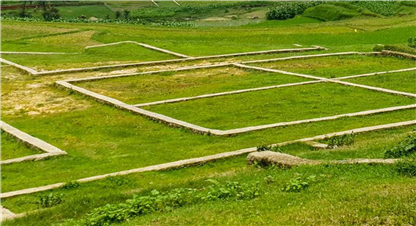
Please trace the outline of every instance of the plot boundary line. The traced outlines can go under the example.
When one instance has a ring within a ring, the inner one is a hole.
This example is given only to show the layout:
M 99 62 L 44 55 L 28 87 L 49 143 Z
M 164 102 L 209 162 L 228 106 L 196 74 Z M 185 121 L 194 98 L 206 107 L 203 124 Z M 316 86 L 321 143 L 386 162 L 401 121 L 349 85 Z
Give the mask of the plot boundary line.
M 125 175 L 153 171 L 158 171 L 181 168 L 187 166 L 197 165 L 213 161 L 237 156 L 257 151 L 257 147 L 250 147 L 233 151 L 220 153 L 206 156 L 187 159 L 166 163 L 132 169 L 89 177 L 74 180 L 80 183 L 90 182 L 104 179 L 108 177 Z M 416 120 L 412 120 L 410 121 L 406 121 L 359 128 L 343 131 L 336 132 L 305 138 L 298 139 L 272 144 L 269 146 L 274 147 L 281 146 L 301 142 L 305 142 L 324 139 L 336 136 L 339 136 L 347 134 L 369 132 L 379 130 L 401 127 L 405 126 L 416 125 Z M 66 184 L 62 182 L 38 187 L 30 188 L 7 192 L 0 193 L 0 199 L 35 193 L 55 189 Z M 363 161 L 361 162 L 352 162 L 355 163 L 373 163 L 368 161 Z M 341 163 L 346 161 L 344 160 L 340 160 Z M 381 162 L 373 162 L 377 164 Z M 397 159 L 398 162 L 401 159 Z
M 26 161 L 35 161 L 54 156 L 65 155 L 68 153 L 38 138 L 32 136 L 2 121 L 0 121 L 1 130 L 13 137 L 19 141 L 25 144 L 30 148 L 34 148 L 41 151 L 45 152 L 47 153 L 31 155 L 17 158 L 2 160 L 1 165 L 11 164 L 14 163 Z
M 212 97 L 255 91 L 298 85 L 303 85 L 321 82 L 328 82 L 362 88 L 369 90 L 416 98 L 416 94 L 409 93 L 376 87 L 352 83 L 351 82 L 339 81 L 345 77 L 335 79 L 327 78 L 291 72 L 236 63 L 229 64 L 225 64 L 198 66 L 173 69 L 119 75 L 83 78 L 79 79 L 56 81 L 57 85 L 67 89 L 72 90 L 101 102 L 141 115 L 151 118 L 151 119 L 163 122 L 175 127 L 181 127 L 189 129 L 194 132 L 211 134 L 219 136 L 225 136 L 266 129 L 299 124 L 322 121 L 332 120 L 344 117 L 351 117 L 368 115 L 387 112 L 416 108 L 416 104 L 366 110 L 357 112 L 340 114 L 336 115 L 307 119 L 298 120 L 286 122 L 282 122 L 224 130 L 208 128 L 151 111 L 140 108 L 141 107 L 159 104 L 165 104 Z M 153 102 L 130 105 L 118 100 L 80 87 L 70 83 L 74 82 L 89 81 L 112 78 L 117 78 L 138 75 L 159 73 L 161 72 L 191 70 L 204 68 L 221 67 L 223 66 L 235 66 L 241 68 L 291 75 L 315 80 L 316 82 L 311 81 L 307 82 L 283 84 L 274 86 L 262 87 L 218 93 L 207 94 L 191 97 L 178 98 Z M 370 73 L 354 76 L 365 76 L 376 75 L 382 73 L 397 72 L 410 70 L 414 70 L 415 68 L 402 69 L 390 71 Z M 334 53 L 336 55 L 365 54 L 366 55 L 374 53 L 346 52 Z M 309 58 L 312 57 L 333 56 L 333 54 L 318 54 L 314 55 L 305 55 Z M 285 59 L 298 59 L 306 56 L 296 56 Z M 351 76 L 344 76 L 350 79 Z
M 189 58 L 189 56 L 161 48 L 157 47 L 147 44 L 134 41 L 119 41 L 121 42 L 116 42 L 104 44 L 100 44 L 96 45 L 86 46 L 85 49 L 90 49 L 94 48 L 110 46 L 114 45 L 127 44 L 133 44 L 138 45 L 142 47 L 160 52 L 183 58 Z
M 177 59 L 162 60 L 156 61 L 149 61 L 133 63 L 118 64 L 97 66 L 80 68 L 65 69 L 61 69 L 45 71 L 37 71 L 33 69 L 10 61 L 0 58 L 2 62 L 19 68 L 27 72 L 32 75 L 38 76 L 43 75 L 55 74 L 75 72 L 93 71 L 96 70 L 114 68 L 118 68 L 134 66 L 151 65 L 163 64 L 170 63 L 175 63 L 187 61 L 201 60 L 203 59 L 222 58 L 235 56 L 256 55 L 275 53 L 296 52 L 316 51 L 327 50 L 326 48 L 318 46 L 309 48 L 303 48 L 281 49 L 267 50 L 263 51 L 247 52 L 227 54 L 205 56 L 195 57 L 189 57 Z M 152 49 L 156 51 L 161 50 L 167 51 L 173 53 L 174 52 L 156 47 L 143 43 L 138 43 L 144 47 Z M 109 43 L 105 44 L 95 45 L 98 46 L 103 46 L 114 45 L 114 43 Z M 94 48 L 94 46 L 86 46 L 89 48 Z M 179 53 L 174 53 L 185 56 L 187 56 Z M 135 42 L 133 41 L 123 41 L 126 42 Z M 117 44 L 121 42 L 116 42 Z

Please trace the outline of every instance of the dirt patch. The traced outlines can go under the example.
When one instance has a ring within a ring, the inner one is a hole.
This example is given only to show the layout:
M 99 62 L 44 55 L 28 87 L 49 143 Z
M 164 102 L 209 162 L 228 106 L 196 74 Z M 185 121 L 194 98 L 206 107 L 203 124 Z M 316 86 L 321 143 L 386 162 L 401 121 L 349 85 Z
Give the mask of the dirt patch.
M 2 69 L 1 98 L 2 106 L 1 104 L 2 115 L 15 116 L 27 115 L 32 116 L 44 114 L 50 114 L 85 109 L 91 106 L 89 102 L 63 92 L 54 87 L 55 78 L 45 77 L 34 77 L 26 74 L 15 68 L 10 67 Z

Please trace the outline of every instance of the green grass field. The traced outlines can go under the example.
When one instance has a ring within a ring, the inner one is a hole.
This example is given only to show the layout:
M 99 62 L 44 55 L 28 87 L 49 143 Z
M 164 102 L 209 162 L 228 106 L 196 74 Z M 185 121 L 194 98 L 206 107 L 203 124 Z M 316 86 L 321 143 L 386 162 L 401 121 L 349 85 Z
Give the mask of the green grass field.
M 187 9 L 206 10 L 201 14 L 179 11 L 173 2 L 160 2 L 160 8 L 156 8 L 151 1 L 136 3 L 130 2 L 109 2 L 107 9 L 113 11 L 128 9 L 134 14 L 145 13 L 152 16 L 162 10 L 175 15 L 163 17 L 167 21 L 176 21 L 191 14 L 196 15 L 189 22 L 202 25 L 193 27 L 140 25 L 136 24 L 48 22 L 1 20 L 1 51 L 69 52 L 78 54 L 48 56 L 20 55 L 1 55 L 5 59 L 40 70 L 51 70 L 177 58 L 130 44 L 84 50 L 86 46 L 130 40 L 145 43 L 191 56 L 201 56 L 296 47 L 292 44 L 299 44 L 303 47 L 324 46 L 330 50 L 235 57 L 166 64 L 36 76 L 31 76 L 9 65 L 1 64 L 1 120 L 68 153 L 68 155 L 1 166 L 1 193 L 62 182 L 66 183 L 82 178 L 287 141 L 364 127 L 415 120 L 416 110 L 411 109 L 268 129 L 230 136 L 216 136 L 197 134 L 189 130 L 169 126 L 60 88 L 54 82 L 60 80 L 148 71 L 225 62 L 229 63 L 301 55 L 347 51 L 372 52 L 375 45 L 407 46 L 407 40 L 414 35 L 414 14 L 408 14 L 415 7 L 410 3 L 394 5 L 394 14 L 389 15 L 387 5 L 373 3 L 359 4 L 378 16 L 359 15 L 348 19 L 325 22 L 300 15 L 287 21 L 269 21 L 249 18 L 264 12 L 266 5 L 253 6 L 248 9 L 234 2 L 224 2 L 207 11 L 213 3 L 183 3 Z M 111 225 L 413 225 L 416 218 L 415 177 L 404 172 L 401 164 L 336 165 L 328 164 L 281 169 L 277 167 L 261 168 L 246 165 L 246 154 L 200 165 L 165 171 L 138 173 L 80 184 L 72 183 L 54 190 L 2 199 L 2 206 L 16 213 L 39 210 L 24 217 L 2 222 L 4 226 L 73 225 L 87 225 L 98 208 L 119 208 L 135 195 L 148 196 L 155 189 L 164 192 L 175 192 L 177 188 L 194 188 L 197 194 L 206 195 L 212 188 L 214 178 L 221 186 L 230 181 L 259 190 L 257 197 L 246 199 L 217 197 L 207 201 L 201 201 L 190 195 L 172 202 L 185 204 L 166 210 L 155 210 Z M 145 108 L 182 120 L 211 128 L 227 129 L 312 118 L 416 103 L 412 98 L 331 83 L 319 83 L 153 106 Z M 295 76 L 229 67 L 152 74 L 76 83 L 84 88 L 133 104 L 167 99 L 305 81 L 309 80 Z M 320 76 L 327 78 L 414 67 L 416 61 L 394 57 L 342 56 L 254 64 L 258 66 Z M 324 160 L 343 160 L 357 158 L 384 158 L 385 151 L 396 146 L 414 131 L 414 125 L 354 135 L 354 144 L 332 149 L 314 149 L 302 143 L 285 146 L 275 150 L 305 158 Z M 414 71 L 348 79 L 344 81 L 413 93 L 416 88 Z M 39 153 L 1 133 L 1 160 Z M 300 192 L 285 192 L 284 188 L 299 176 L 304 180 L 313 175 L 317 178 Z M 106 12 L 86 6 L 65 12 L 68 16 L 91 13 L 105 16 Z M 409 162 L 413 156 L 400 158 Z M 237 19 L 225 19 L 235 14 Z
M 130 104 L 135 104 L 184 97 L 188 97 L 206 94 L 244 89 L 283 84 L 307 81 L 307 79 L 280 74 L 271 73 L 267 73 L 256 71 L 239 69 L 234 67 L 222 67 L 211 69 L 198 69 L 189 71 L 177 72 L 165 72 L 157 74 L 147 75 L 141 75 L 129 77 L 110 79 L 77 83 L 77 85 L 92 91 L 121 100 Z
M 233 129 L 244 127 L 316 118 L 335 115 L 396 106 L 411 104 L 415 103 L 415 99 L 370 91 L 364 89 L 334 84 L 321 84 L 323 83 L 281 88 L 263 91 L 246 93 L 235 95 L 202 99 L 178 103 L 152 106 L 144 108 L 158 113 L 165 114 L 174 118 L 189 122 L 209 128 L 218 129 Z
M 41 154 L 42 152 L 28 148 L 26 145 L 19 143 L 12 137 L 6 134 L 2 131 L 1 134 L 1 144 L 2 150 L 7 150 L 1 152 L 1 160 L 4 160 L 16 158 L 37 154 Z
M 299 59 L 287 61 L 281 61 L 266 63 L 259 63 L 254 65 L 257 66 L 299 73 L 329 78 L 339 77 L 362 74 L 369 73 L 401 69 L 414 67 L 415 65 L 414 61 L 405 59 L 398 59 L 387 57 L 361 56 L 347 55 L 345 56 L 337 56 L 325 57 L 318 59 Z
M 416 88 L 414 85 L 416 82 L 416 75 L 414 71 L 408 72 L 403 72 L 391 74 L 388 74 L 373 76 L 356 78 L 345 80 L 350 82 L 379 87 L 396 90 L 406 92 L 412 93 L 416 93 Z

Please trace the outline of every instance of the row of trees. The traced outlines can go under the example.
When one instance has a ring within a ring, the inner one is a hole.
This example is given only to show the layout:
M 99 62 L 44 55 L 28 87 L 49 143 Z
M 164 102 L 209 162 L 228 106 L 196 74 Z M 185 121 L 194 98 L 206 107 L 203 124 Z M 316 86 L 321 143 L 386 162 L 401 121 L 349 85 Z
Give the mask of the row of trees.
M 36 3 L 35 10 L 39 10 L 37 9 L 40 8 L 43 10 L 42 15 L 45 21 L 50 21 L 55 19 L 59 19 L 61 17 L 58 9 L 52 6 L 46 1 L 37 1 L 36 0 L 35 5 Z M 30 17 L 32 16 L 30 12 L 27 11 L 27 5 L 33 5 L 33 1 L 21 1 L 22 5 L 20 12 L 18 14 L 19 17 Z

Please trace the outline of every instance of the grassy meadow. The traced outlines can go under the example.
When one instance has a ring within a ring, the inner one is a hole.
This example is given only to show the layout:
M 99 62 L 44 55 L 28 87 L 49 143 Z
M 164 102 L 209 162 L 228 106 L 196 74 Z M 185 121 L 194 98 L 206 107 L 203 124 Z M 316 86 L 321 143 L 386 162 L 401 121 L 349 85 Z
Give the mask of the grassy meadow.
M 181 6 L 168 2 L 159 2 L 159 8 L 149 2 L 108 2 L 104 5 L 60 9 L 64 19 L 82 15 L 102 17 L 128 8 L 133 16 L 159 24 L 135 24 L 110 22 L 26 21 L 7 19 L 1 21 L 1 51 L 31 51 L 72 53 L 67 55 L 10 55 L 2 54 L 2 58 L 42 71 L 70 68 L 172 59 L 177 57 L 128 44 L 89 49 L 85 46 L 122 41 L 137 41 L 191 56 L 200 56 L 286 48 L 299 48 L 317 45 L 329 48 L 324 51 L 267 54 L 110 69 L 94 71 L 32 76 L 7 64 L 1 64 L 1 120 L 65 151 L 69 155 L 1 166 L 1 193 L 62 182 L 67 183 L 64 187 L 54 190 L 2 199 L 0 204 L 15 213 L 31 212 L 25 217 L 2 222 L 4 226 L 71 225 L 104 225 L 383 225 L 412 225 L 416 220 L 416 181 L 411 163 L 386 165 L 339 165 L 325 164 L 281 169 L 277 167 L 260 167 L 246 164 L 246 155 L 173 170 L 132 174 L 79 184 L 72 181 L 82 178 L 286 141 L 363 127 L 415 120 L 416 110 L 412 109 L 269 129 L 225 137 L 197 134 L 185 129 L 172 127 L 104 104 L 56 86 L 55 81 L 68 79 L 121 74 L 208 64 L 229 63 L 291 56 L 348 51 L 371 52 L 378 43 L 388 46 L 407 46 L 408 39 L 414 36 L 415 8 L 411 3 L 389 3 L 376 5 L 369 3 L 319 5 L 289 20 L 265 20 L 265 12 L 279 4 L 275 2 L 248 5 L 237 2 L 179 2 Z M 210 128 L 225 129 L 312 118 L 416 103 L 412 98 L 330 83 L 319 83 L 169 104 L 151 106 L 146 109 Z M 226 91 L 308 81 L 304 78 L 281 74 L 229 67 L 170 72 L 76 83 L 82 87 L 133 104 Z M 403 58 L 356 55 L 258 63 L 252 65 L 331 78 L 373 72 L 415 67 L 415 61 Z M 342 160 L 358 158 L 385 158 L 385 152 L 399 145 L 409 136 L 414 136 L 414 125 L 354 135 L 353 145 L 342 145 L 336 149 L 317 149 L 298 143 L 273 150 L 305 158 L 321 160 Z M 415 71 L 348 79 L 344 81 L 407 92 L 416 93 Z M 9 159 L 39 153 L 1 133 L 1 159 Z M 137 214 L 125 214 L 124 208 L 141 198 L 161 205 Z M 122 220 L 102 220 L 113 212 Z M 325 18 L 313 17 L 329 10 L 334 13 Z M 401 159 L 411 162 L 415 155 L 409 155 Z M 181 24 L 163 26 L 162 21 Z M 329 16 L 349 15 L 335 20 Z M 298 184 L 302 189 L 292 191 Z M 180 26 L 187 22 L 194 26 Z

